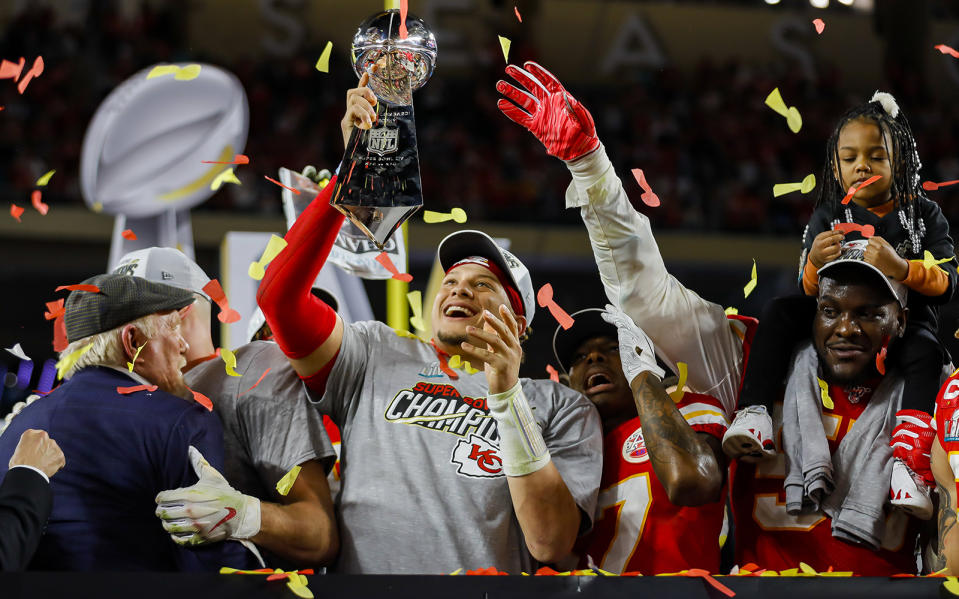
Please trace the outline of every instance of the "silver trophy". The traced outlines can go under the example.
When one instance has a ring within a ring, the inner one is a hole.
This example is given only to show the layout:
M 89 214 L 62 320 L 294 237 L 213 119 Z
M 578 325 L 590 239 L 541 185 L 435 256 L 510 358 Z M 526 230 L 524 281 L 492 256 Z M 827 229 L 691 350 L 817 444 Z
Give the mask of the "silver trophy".
M 412 92 L 423 86 L 432 74 L 436 58 L 436 44 L 434 35 L 418 17 L 408 13 L 405 22 L 407 37 L 401 38 L 401 17 L 398 9 L 391 9 L 370 17 L 361 24 L 353 38 L 352 51 L 355 72 L 361 77 L 363 73 L 370 73 L 369 86 L 377 98 L 377 120 L 369 131 L 355 127 L 348 142 L 331 203 L 381 249 L 397 228 L 423 205 L 412 96 Z

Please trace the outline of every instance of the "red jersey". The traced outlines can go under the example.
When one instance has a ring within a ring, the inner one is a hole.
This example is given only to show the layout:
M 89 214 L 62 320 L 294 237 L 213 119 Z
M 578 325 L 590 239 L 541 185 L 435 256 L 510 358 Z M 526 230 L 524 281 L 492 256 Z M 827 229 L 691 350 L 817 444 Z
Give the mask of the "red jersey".
M 330 471 L 327 476 L 331 494 L 334 500 L 340 489 L 340 463 L 341 445 L 340 430 L 328 415 L 323 415 L 323 422 L 324 426 L 335 452 L 336 460 L 333 467 Z
M 795 516 L 786 513 L 783 483 L 785 478 L 785 456 L 780 452 L 775 458 L 766 460 L 757 465 L 738 461 L 731 466 L 732 478 L 731 494 L 736 536 L 736 562 L 741 565 L 752 562 L 762 568 L 777 570 L 796 568 L 802 561 L 818 571 L 825 571 L 831 566 L 837 571 L 850 571 L 862 576 L 886 576 L 898 573 L 916 573 L 916 561 L 912 553 L 919 525 L 901 511 L 893 510 L 887 514 L 886 528 L 879 550 L 875 551 L 836 539 L 832 535 L 830 518 L 822 513 Z M 835 406 L 831 409 L 823 408 L 822 419 L 831 454 L 835 451 L 856 420 L 862 413 L 873 391 L 868 387 L 855 388 L 857 392 L 848 394 L 843 388 L 831 385 L 828 390 Z M 776 430 L 777 448 L 781 448 L 782 402 L 777 402 L 773 419 Z
M 937 397 L 935 412 L 936 429 L 939 440 L 948 457 L 949 464 L 953 472 L 957 487 L 959 491 L 959 370 L 956 370 L 943 384 Z
M 588 554 L 599 568 L 615 573 L 636 572 L 647 574 L 674 572 L 691 568 L 700 568 L 715 573 L 719 570 L 719 538 L 723 522 L 724 500 L 697 507 L 680 507 L 672 504 L 654 472 L 646 449 L 638 417 L 621 424 L 604 437 L 604 464 L 594 529 L 578 541 L 573 551 L 580 557 L 580 567 L 586 567 Z M 720 441 L 729 423 L 719 400 L 711 397 L 687 392 L 676 407 L 695 431 L 715 435 Z

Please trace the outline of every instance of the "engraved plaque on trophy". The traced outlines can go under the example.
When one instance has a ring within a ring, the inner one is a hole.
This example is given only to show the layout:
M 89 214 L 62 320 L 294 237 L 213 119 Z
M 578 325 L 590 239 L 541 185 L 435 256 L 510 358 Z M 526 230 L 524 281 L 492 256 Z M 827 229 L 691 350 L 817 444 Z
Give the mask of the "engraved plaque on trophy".
M 426 84 L 432 73 L 436 57 L 436 42 L 433 34 L 420 19 L 408 13 L 405 22 L 408 34 L 404 39 L 400 34 L 401 19 L 398 9 L 393 9 L 374 15 L 362 23 L 353 39 L 352 56 L 357 76 L 370 72 L 369 86 L 377 98 L 377 118 L 371 129 L 353 128 L 337 180 L 331 204 L 343 213 L 380 248 L 400 225 L 423 205 L 412 96 L 412 92 Z

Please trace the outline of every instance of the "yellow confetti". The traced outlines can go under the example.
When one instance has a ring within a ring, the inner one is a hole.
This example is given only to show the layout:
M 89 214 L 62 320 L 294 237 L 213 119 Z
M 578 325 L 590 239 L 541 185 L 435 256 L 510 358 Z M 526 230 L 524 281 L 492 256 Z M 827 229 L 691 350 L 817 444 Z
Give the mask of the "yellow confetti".
M 462 573 L 463 569 L 464 568 L 460 568 L 454 571 L 449 574 L 451 576 L 459 575 Z
M 448 361 L 448 365 L 452 368 L 462 368 L 468 373 L 472 375 L 480 371 L 472 367 L 469 361 L 464 361 L 460 355 L 453 355 Z
M 36 182 L 36 186 L 46 186 L 51 178 L 56 171 L 55 169 L 49 171 L 40 177 Z
M 220 348 L 220 358 L 224 361 L 226 373 L 230 376 L 235 377 L 239 377 L 241 376 L 235 369 L 237 363 L 237 359 L 234 353 L 230 350 L 225 348 Z
M 291 572 L 288 579 L 287 586 L 293 593 L 302 599 L 313 599 L 314 595 L 307 586 L 308 582 L 306 576 Z
M 103 203 L 98 201 L 93 204 L 91 208 L 95 213 L 101 213 L 103 209 Z
M 186 81 L 194 79 L 199 76 L 201 69 L 201 65 L 197 64 L 191 64 L 181 68 L 176 65 L 158 65 L 152 68 L 146 79 L 151 79 L 171 74 L 174 74 L 176 80 Z
M 688 365 L 684 362 L 678 362 L 677 367 L 679 371 L 679 379 L 676 390 L 669 394 L 671 398 L 676 404 L 680 402 L 684 395 L 684 389 L 688 376 Z
M 210 189 L 214 191 L 218 190 L 224 183 L 233 183 L 239 185 L 241 184 L 240 180 L 235 175 L 233 167 L 231 167 L 226 169 L 216 176 L 211 183 Z
M 751 274 L 751 278 L 749 282 L 744 286 L 744 297 L 748 298 L 748 297 L 755 288 L 758 282 L 757 271 L 757 267 L 755 259 L 753 259 L 753 264 Z
M 175 65 L 158 65 L 152 68 L 150 72 L 146 78 L 147 80 L 167 75 L 176 73 L 180 68 Z
M 728 307 L 725 309 L 725 313 L 727 316 L 732 315 L 738 315 L 738 309 L 734 307 Z
M 775 184 L 773 188 L 773 194 L 775 198 L 795 191 L 800 191 L 804 194 L 808 193 L 814 189 L 816 184 L 815 174 L 809 174 L 800 183 L 793 183 Z
M 197 64 L 191 64 L 179 69 L 174 78 L 177 80 L 185 81 L 194 79 L 199 76 L 201 69 L 201 65 Z
M 940 264 L 948 262 L 954 259 L 952 257 L 948 257 L 943 259 L 937 260 L 929 250 L 925 250 L 924 253 L 923 259 L 919 260 L 909 260 L 912 262 L 916 262 L 922 264 L 924 268 L 929 269 Z
M 948 576 L 942 585 L 942 588 L 947 591 L 954 595 L 959 595 L 959 581 L 955 576 Z
M 315 66 L 316 70 L 325 73 L 329 73 L 329 63 L 331 52 L 332 46 L 332 42 L 328 41 Z
M 286 496 L 289 492 L 294 484 L 301 470 L 301 466 L 296 465 L 279 480 L 276 485 L 277 492 L 282 496 Z
M 508 38 L 502 36 L 498 36 L 499 41 L 502 49 L 505 61 L 508 65 L 509 61 L 508 56 L 510 48 L 511 42 Z
M 799 562 L 799 568 L 802 572 L 806 574 L 817 575 L 817 571 L 804 562 Z
M 818 384 L 820 388 L 821 399 L 823 406 L 827 409 L 834 409 L 834 403 L 829 394 L 828 388 L 828 384 L 822 379 L 817 377 Z
M 58 376 L 57 379 L 62 379 L 64 374 L 71 369 L 81 356 L 92 348 L 94 342 L 92 342 L 87 345 L 61 358 L 56 364 Z
M 143 345 L 138 347 L 133 358 L 133 362 L 127 362 L 127 365 L 130 372 L 133 372 L 135 363 L 136 360 L 143 348 L 146 344 L 146 341 Z
M 259 261 L 251 263 L 248 270 L 249 276 L 255 280 L 261 280 L 265 274 L 265 269 L 268 264 L 287 246 L 287 242 L 282 238 L 274 234 L 271 237 Z
M 466 213 L 462 208 L 456 207 L 451 210 L 451 213 L 445 213 L 428 210 L 424 210 L 423 219 L 427 224 L 432 224 L 444 222 L 452 220 L 460 224 L 465 223 L 467 219 Z
M 782 116 L 787 119 L 787 124 L 792 132 L 796 133 L 801 129 L 802 121 L 800 113 L 796 107 L 787 107 L 777 87 L 769 94 L 765 100 L 765 104 Z
M 426 328 L 422 316 L 422 294 L 419 290 L 407 293 L 407 298 L 414 316 L 410 317 L 410 322 L 414 329 L 421 331 L 425 331 Z

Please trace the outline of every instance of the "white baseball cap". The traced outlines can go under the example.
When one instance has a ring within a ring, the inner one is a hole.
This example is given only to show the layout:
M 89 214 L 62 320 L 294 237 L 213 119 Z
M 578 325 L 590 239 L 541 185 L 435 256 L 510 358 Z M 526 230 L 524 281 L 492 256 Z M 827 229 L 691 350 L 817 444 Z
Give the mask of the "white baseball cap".
M 522 302 L 527 326 L 531 323 L 535 312 L 535 296 L 530 274 L 528 270 L 516 256 L 499 246 L 489 235 L 477 230 L 462 230 L 449 235 L 440 242 L 438 249 L 438 259 L 443 270 L 447 271 L 460 260 L 473 256 L 479 256 L 487 259 L 494 263 L 503 271 L 519 294 Z
M 151 247 L 130 252 L 122 256 L 112 273 L 134 276 L 188 290 L 199 294 L 206 298 L 211 299 L 202 289 L 211 280 L 198 265 L 177 249 L 168 247 Z
M 852 264 L 869 270 L 877 275 L 877 280 L 881 278 L 893 296 L 897 300 L 901 307 L 905 307 L 908 299 L 908 288 L 900 282 L 888 277 L 877 267 L 864 261 L 864 252 L 869 241 L 865 239 L 858 239 L 853 241 L 846 242 L 841 245 L 840 258 L 830 262 L 818 269 L 817 274 L 820 278 L 826 273 L 838 265 L 845 264 Z

